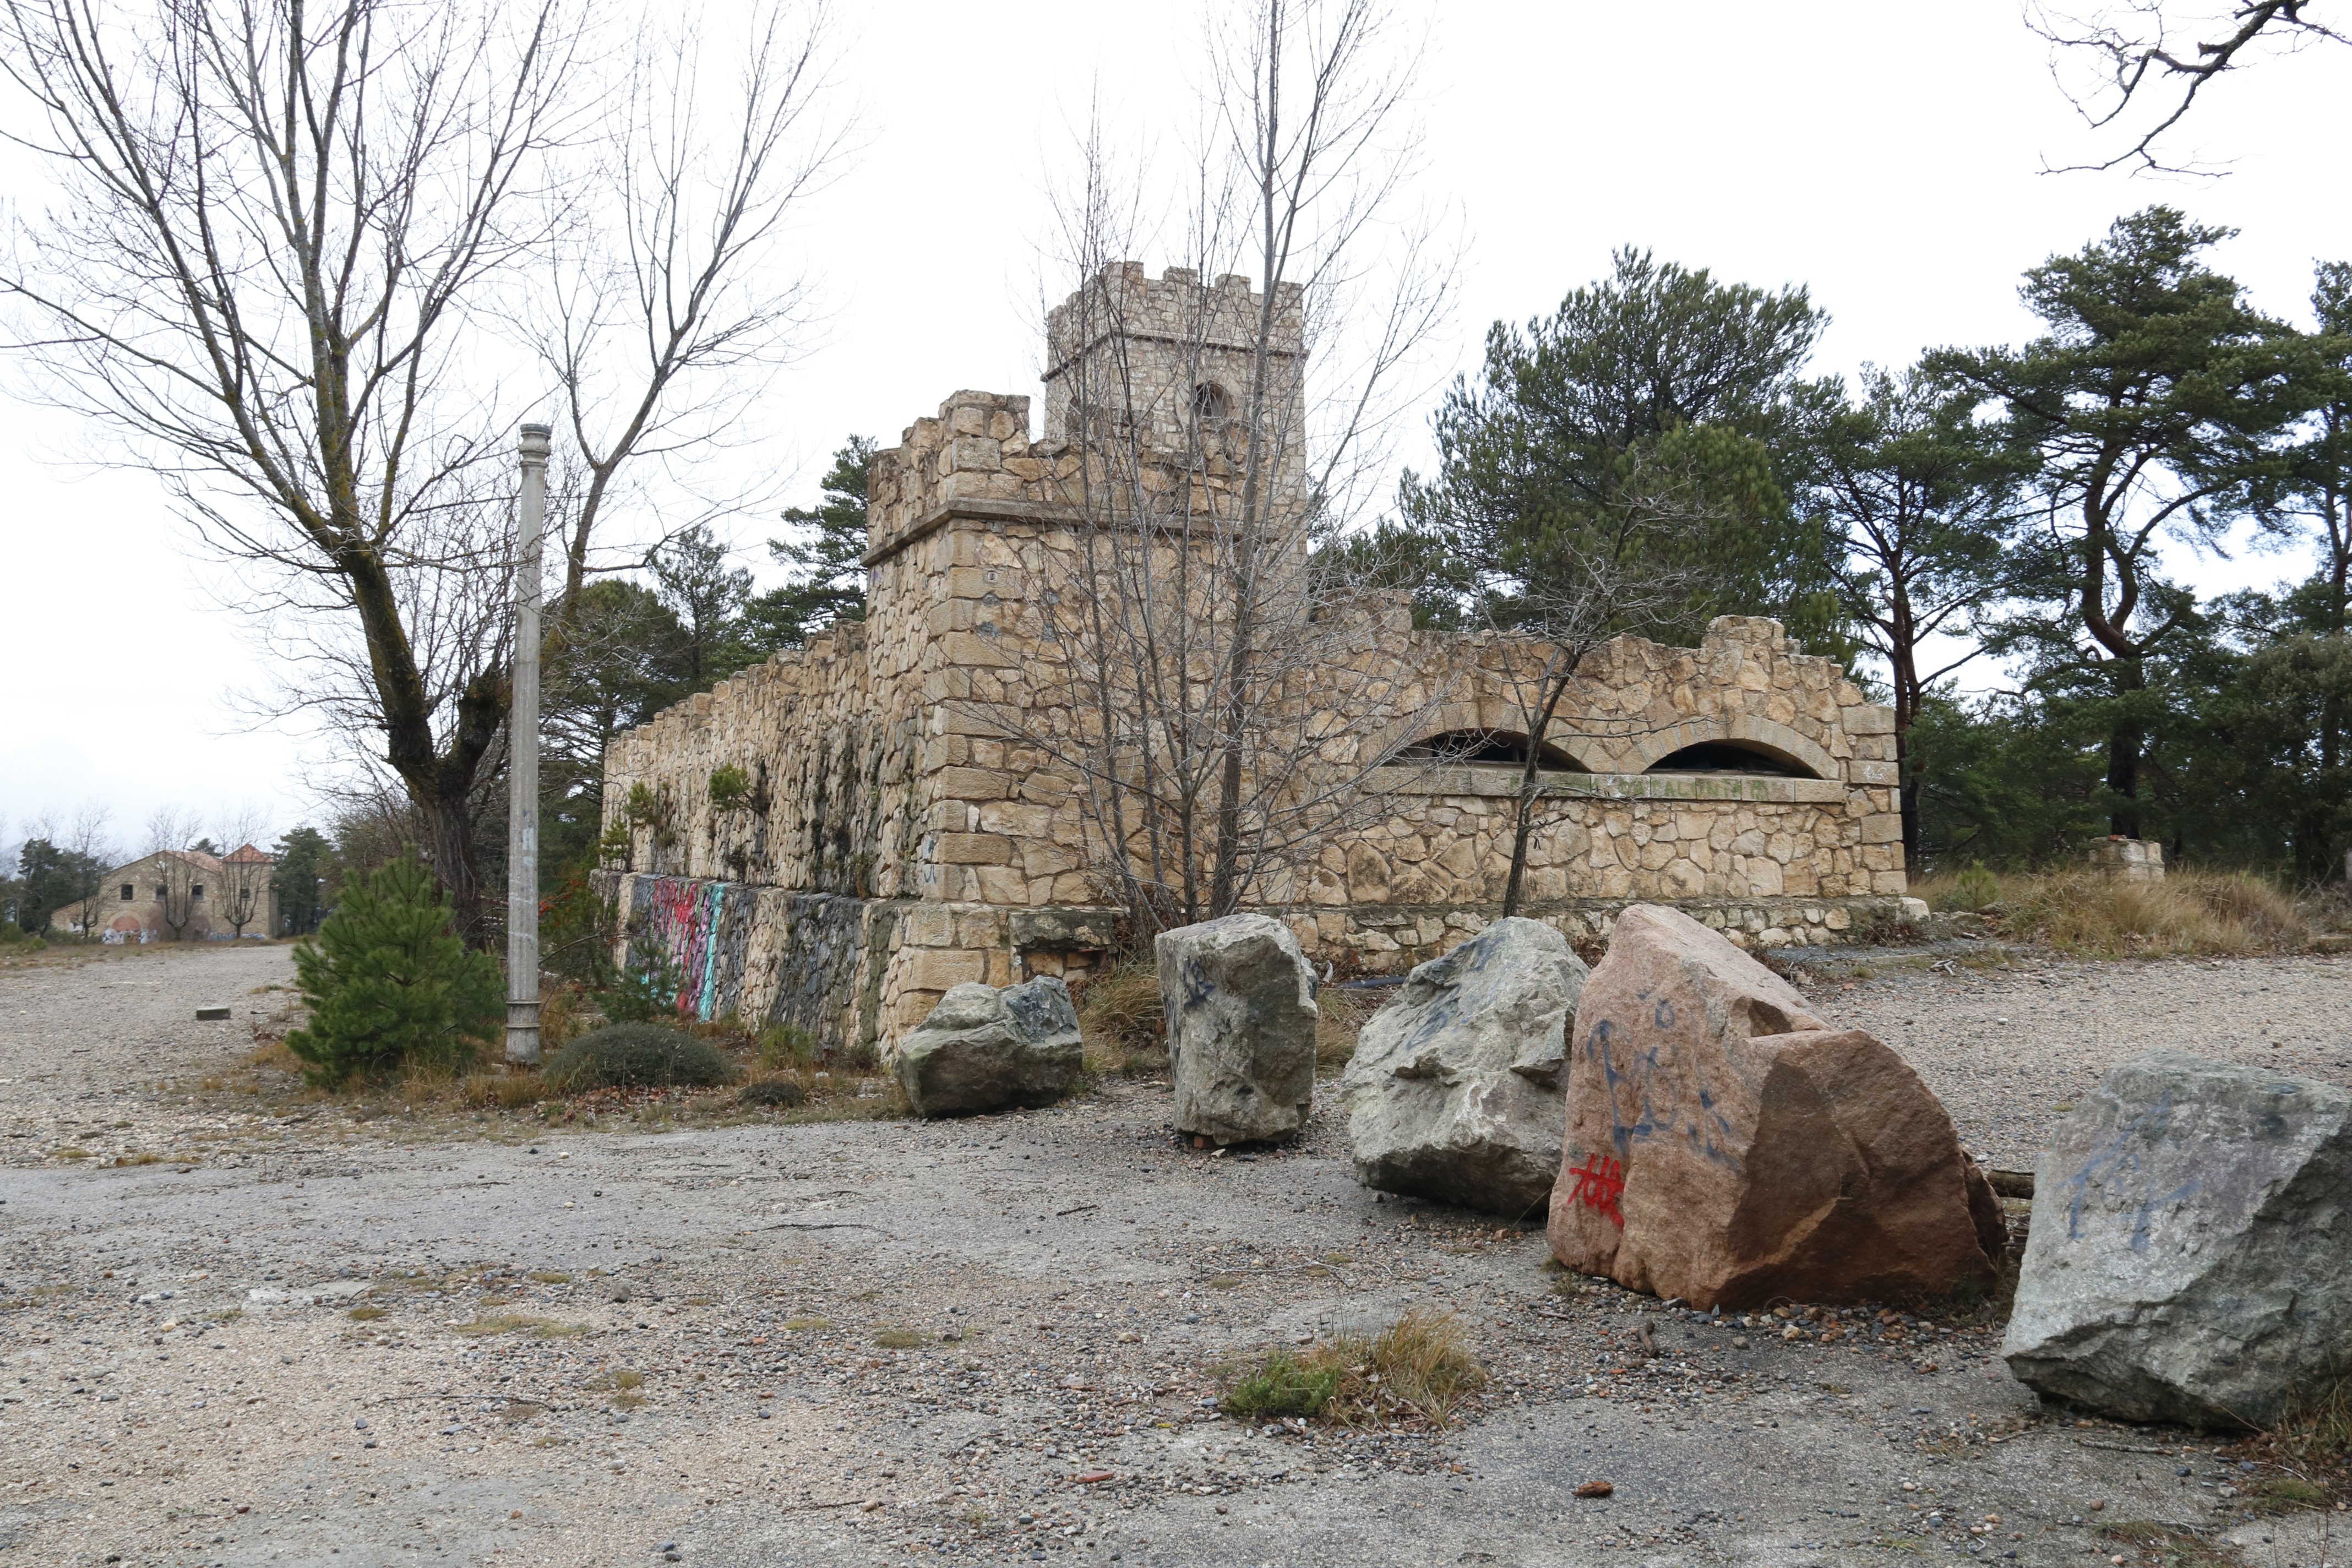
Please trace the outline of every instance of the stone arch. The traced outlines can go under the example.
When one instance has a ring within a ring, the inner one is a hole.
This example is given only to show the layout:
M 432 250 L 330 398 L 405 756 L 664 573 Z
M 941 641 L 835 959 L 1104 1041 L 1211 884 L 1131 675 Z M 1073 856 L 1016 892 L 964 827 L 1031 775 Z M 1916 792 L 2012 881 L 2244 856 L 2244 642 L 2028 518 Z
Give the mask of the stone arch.
M 1750 715 L 1736 715 L 1727 720 L 1696 718 L 1632 742 L 1617 765 L 1622 772 L 1640 773 L 1675 752 L 1690 746 L 1708 742 L 1725 743 L 1759 754 L 1818 779 L 1835 780 L 1843 778 L 1843 767 L 1823 748 L 1786 725 Z
M 1519 737 L 1523 717 L 1506 704 L 1460 700 L 1439 704 L 1408 721 L 1391 724 L 1376 737 L 1370 752 L 1385 763 L 1407 747 L 1426 739 L 1467 731 L 1486 731 Z M 1579 769 L 1591 773 L 1617 771 L 1610 757 L 1594 747 L 1591 737 L 1557 733 L 1546 739 L 1546 752 L 1558 753 Z

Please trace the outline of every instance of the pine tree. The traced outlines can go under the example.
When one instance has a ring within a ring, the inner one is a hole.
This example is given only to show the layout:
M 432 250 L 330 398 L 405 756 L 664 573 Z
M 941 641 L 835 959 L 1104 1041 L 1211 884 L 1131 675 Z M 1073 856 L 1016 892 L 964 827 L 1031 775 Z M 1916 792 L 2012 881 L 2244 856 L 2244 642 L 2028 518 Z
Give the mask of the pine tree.
M 388 864 L 360 885 L 350 886 L 314 939 L 295 950 L 299 987 L 310 1011 L 310 1025 L 287 1036 L 289 1049 L 309 1064 L 311 1081 L 332 1088 L 357 1073 L 373 1076 L 410 1065 L 460 1068 L 499 1035 L 503 1012 L 501 974 L 495 959 L 467 950 L 451 928 L 451 911 L 432 872 L 420 861 L 410 857 Z
M 789 509 L 782 520 L 800 531 L 797 537 L 768 541 L 773 559 L 793 569 L 793 580 L 751 600 L 743 616 L 749 635 L 770 650 L 803 646 L 810 636 L 838 622 L 863 620 L 866 613 L 864 553 L 867 546 L 867 487 L 871 461 L 878 447 L 873 438 L 853 436 L 835 453 L 834 465 L 822 482 L 824 503 L 814 509 Z

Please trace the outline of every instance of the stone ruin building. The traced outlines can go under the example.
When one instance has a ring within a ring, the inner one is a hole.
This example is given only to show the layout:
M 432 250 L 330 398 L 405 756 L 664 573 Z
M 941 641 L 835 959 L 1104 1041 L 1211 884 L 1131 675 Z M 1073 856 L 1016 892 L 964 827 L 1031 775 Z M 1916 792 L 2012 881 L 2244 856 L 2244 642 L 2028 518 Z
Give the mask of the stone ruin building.
M 1264 301 L 1245 279 L 1171 268 L 1156 280 L 1132 264 L 1108 269 L 1090 286 L 1118 303 L 1118 342 L 1074 326 L 1079 295 L 1053 313 L 1045 439 L 1032 439 L 1027 397 L 959 391 L 872 461 L 866 620 L 839 625 L 614 739 L 606 754 L 604 823 L 628 826 L 627 861 L 599 875 L 626 929 L 666 944 L 683 974 L 683 1010 L 798 1024 L 830 1046 L 887 1045 L 959 982 L 1081 974 L 1114 949 L 1118 918 L 1095 874 L 1068 784 L 991 714 L 1067 705 L 1058 593 L 1088 513 L 1071 498 L 1089 455 L 1067 388 L 1105 353 L 1154 400 L 1126 433 L 1147 445 L 1178 443 L 1185 408 L 1222 412 L 1227 393 L 1203 378 L 1244 352 L 1226 326 L 1255 321 Z M 1591 942 L 1633 901 L 1671 902 L 1746 946 L 1832 942 L 1900 911 L 1905 896 L 1891 710 L 1867 700 L 1833 660 L 1797 653 L 1774 621 L 1724 617 L 1691 649 L 1621 637 L 1590 658 L 1546 750 L 1547 823 L 1532 843 L 1523 912 Z M 1374 809 L 1253 906 L 1285 921 L 1327 973 L 1399 973 L 1445 950 L 1499 914 L 1523 740 L 1473 637 L 1413 629 L 1405 595 L 1351 603 L 1360 656 L 1399 697 L 1385 711 L 1322 715 L 1367 761 Z M 1278 350 L 1303 367 L 1295 299 L 1277 299 Z M 1209 325 L 1186 349 L 1164 325 L 1190 313 Z

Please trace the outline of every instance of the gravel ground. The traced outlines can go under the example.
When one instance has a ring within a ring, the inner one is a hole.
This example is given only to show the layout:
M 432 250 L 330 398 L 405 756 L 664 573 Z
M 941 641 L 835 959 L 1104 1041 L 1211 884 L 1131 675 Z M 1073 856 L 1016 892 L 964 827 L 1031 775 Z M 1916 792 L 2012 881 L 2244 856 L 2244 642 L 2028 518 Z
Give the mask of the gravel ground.
M 1296 1149 L 1254 1156 L 1205 1156 L 1172 1143 L 1164 1086 L 1120 1083 L 1055 1110 L 932 1125 L 887 1122 L 552 1132 L 519 1115 L 459 1125 L 370 1122 L 206 1090 L 276 1006 L 289 968 L 283 948 L 158 952 L 0 973 L 0 1563 L 828 1563 L 1847 1564 L 1967 1556 L 2022 1563 L 2159 1563 L 2115 1527 L 2149 1521 L 2202 1531 L 2229 1562 L 2315 1563 L 2315 1527 L 2342 1514 L 2242 1514 L 2221 1489 L 2247 1479 L 2207 1440 L 2044 1413 L 1997 1360 L 1997 1325 L 1966 1319 L 1714 1321 L 1545 1272 L 1539 1235 L 1357 1189 L 1328 1110 Z M 1995 1164 L 2027 1164 L 2037 1132 L 2111 1060 L 2166 1043 L 2346 1079 L 2352 966 L 2305 961 L 1895 973 L 1820 993 L 1826 1015 L 1879 1029 L 1906 1050 Z M 1246 1349 L 1386 1321 L 1410 1304 L 1455 1310 L 1494 1380 L 1454 1429 L 1345 1434 L 1244 1428 L 1212 1408 L 1217 1364 Z M 196 1003 L 236 1004 L 232 1025 L 193 1025 Z

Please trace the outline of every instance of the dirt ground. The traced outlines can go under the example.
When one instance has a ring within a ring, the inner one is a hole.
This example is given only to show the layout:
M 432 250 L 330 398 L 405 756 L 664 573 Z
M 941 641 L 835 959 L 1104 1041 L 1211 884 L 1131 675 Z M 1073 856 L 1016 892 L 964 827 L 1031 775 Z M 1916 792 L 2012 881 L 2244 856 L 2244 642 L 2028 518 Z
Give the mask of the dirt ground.
M 1213 1157 L 1174 1144 L 1164 1083 L 1115 1080 L 1057 1110 L 970 1121 L 547 1130 L 522 1114 L 358 1121 L 319 1102 L 236 1096 L 234 1071 L 291 973 L 283 947 L 127 952 L 0 973 L 0 1564 L 1119 1563 L 1123 1564 L 1711 1564 L 2318 1563 L 2352 1515 L 2247 1509 L 2268 1477 L 2190 1433 L 2089 1423 L 2040 1406 L 2000 1364 L 1993 1317 L 1709 1320 L 1547 1271 L 1540 1235 L 1356 1187 L 1328 1101 L 1294 1150 Z M 2162 1043 L 2352 1083 L 2352 963 L 2335 959 L 1927 969 L 1924 955 L 1854 982 L 1828 968 L 1815 988 L 1824 1016 L 1874 1028 L 1908 1055 L 1993 1164 L 2020 1167 L 2063 1110 L 2116 1060 Z M 1248 1427 L 1215 1412 L 1218 1368 L 1243 1352 L 1387 1322 L 1411 1305 L 1458 1312 L 1492 1382 L 1449 1430 Z M 234 1005 L 228 1024 L 193 1022 L 205 1003 Z

